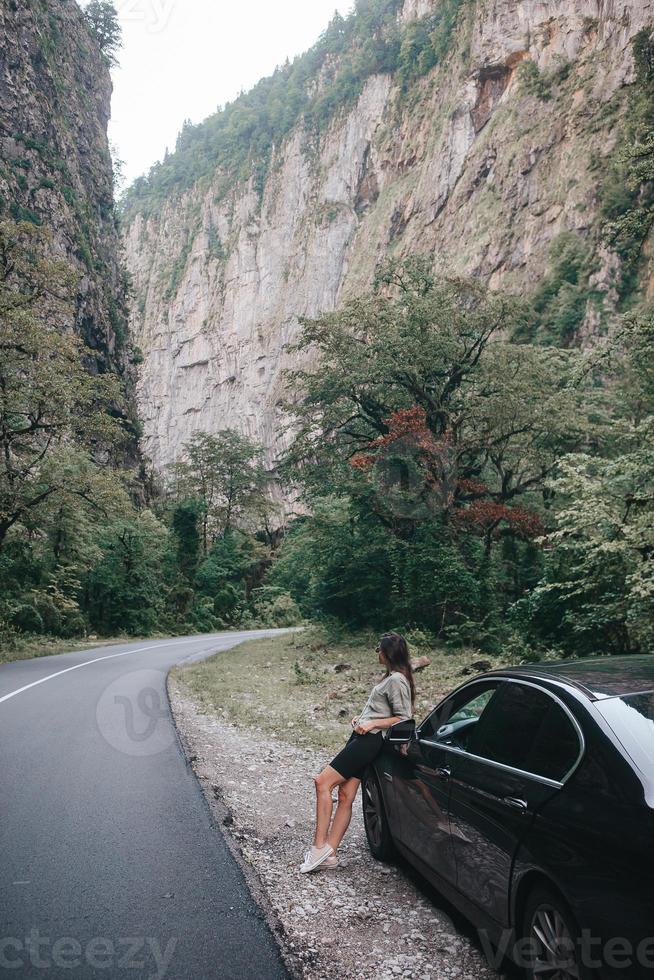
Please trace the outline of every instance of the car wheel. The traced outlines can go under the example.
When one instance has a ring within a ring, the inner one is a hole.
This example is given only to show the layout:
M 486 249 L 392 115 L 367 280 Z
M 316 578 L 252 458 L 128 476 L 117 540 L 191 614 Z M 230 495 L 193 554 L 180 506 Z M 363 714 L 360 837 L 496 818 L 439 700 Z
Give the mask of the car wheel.
M 527 939 L 525 972 L 528 980 L 592 980 L 594 973 L 582 964 L 580 954 L 579 929 L 572 913 L 563 899 L 553 890 L 539 886 L 530 894 L 526 904 L 523 922 L 523 937 Z
M 393 856 L 394 847 L 387 820 L 382 796 L 378 780 L 373 770 L 368 770 L 362 781 L 362 793 L 364 822 L 369 848 L 374 858 L 381 861 L 387 861 Z

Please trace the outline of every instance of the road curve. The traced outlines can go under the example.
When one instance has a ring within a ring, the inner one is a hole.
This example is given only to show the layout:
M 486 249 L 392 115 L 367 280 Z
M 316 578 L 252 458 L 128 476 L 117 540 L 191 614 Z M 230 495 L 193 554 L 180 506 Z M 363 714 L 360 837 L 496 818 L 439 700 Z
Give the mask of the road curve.
M 121 978 L 160 980 L 274 980 L 287 976 L 276 945 L 219 830 L 215 826 L 195 776 L 188 767 L 176 735 L 165 690 L 167 672 L 175 663 L 202 658 L 273 630 L 139 642 L 0 666 L 0 977 Z

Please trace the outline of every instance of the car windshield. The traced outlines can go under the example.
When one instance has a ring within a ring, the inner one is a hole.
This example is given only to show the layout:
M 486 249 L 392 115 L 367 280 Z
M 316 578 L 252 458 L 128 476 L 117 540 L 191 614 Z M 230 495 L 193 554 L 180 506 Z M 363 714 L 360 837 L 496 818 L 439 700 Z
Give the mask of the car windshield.
M 651 773 L 654 759 L 654 691 L 611 698 L 597 702 L 597 708 L 606 719 L 637 766 L 643 773 Z

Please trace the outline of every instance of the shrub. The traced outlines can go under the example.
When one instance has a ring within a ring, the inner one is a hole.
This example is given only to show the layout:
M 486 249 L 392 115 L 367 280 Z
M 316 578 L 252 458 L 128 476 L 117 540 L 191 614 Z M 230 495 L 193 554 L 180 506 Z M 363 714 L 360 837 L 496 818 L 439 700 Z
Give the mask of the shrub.
M 63 619 L 60 631 L 60 635 L 66 639 L 70 639 L 81 638 L 87 635 L 87 624 L 82 614 L 74 612 L 68 615 Z
M 551 83 L 549 79 L 545 77 L 533 60 L 527 59 L 520 64 L 518 70 L 523 89 L 527 93 L 543 101 L 549 101 L 552 97 Z
M 44 629 L 43 619 L 34 605 L 26 603 L 18 606 L 13 613 L 12 618 L 12 624 L 15 628 L 24 633 L 43 633 Z
M 254 601 L 254 613 L 256 621 L 263 627 L 278 628 L 299 626 L 303 620 L 301 610 L 293 597 L 288 592 L 268 586 L 257 589 Z
M 49 595 L 42 593 L 36 593 L 34 599 L 34 605 L 41 617 L 43 622 L 43 631 L 48 634 L 57 636 L 61 635 L 62 623 L 62 618 L 61 613 L 53 600 Z

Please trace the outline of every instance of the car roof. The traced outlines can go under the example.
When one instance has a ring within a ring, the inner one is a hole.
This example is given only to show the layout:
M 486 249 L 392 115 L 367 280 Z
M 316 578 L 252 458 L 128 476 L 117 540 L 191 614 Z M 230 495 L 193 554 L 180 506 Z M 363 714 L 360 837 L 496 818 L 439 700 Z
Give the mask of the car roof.
M 555 661 L 536 664 L 528 664 L 492 671 L 493 674 L 552 681 L 569 685 L 584 693 L 590 700 L 596 700 L 639 693 L 654 690 L 654 654 L 606 657 L 591 657 L 586 659 Z

